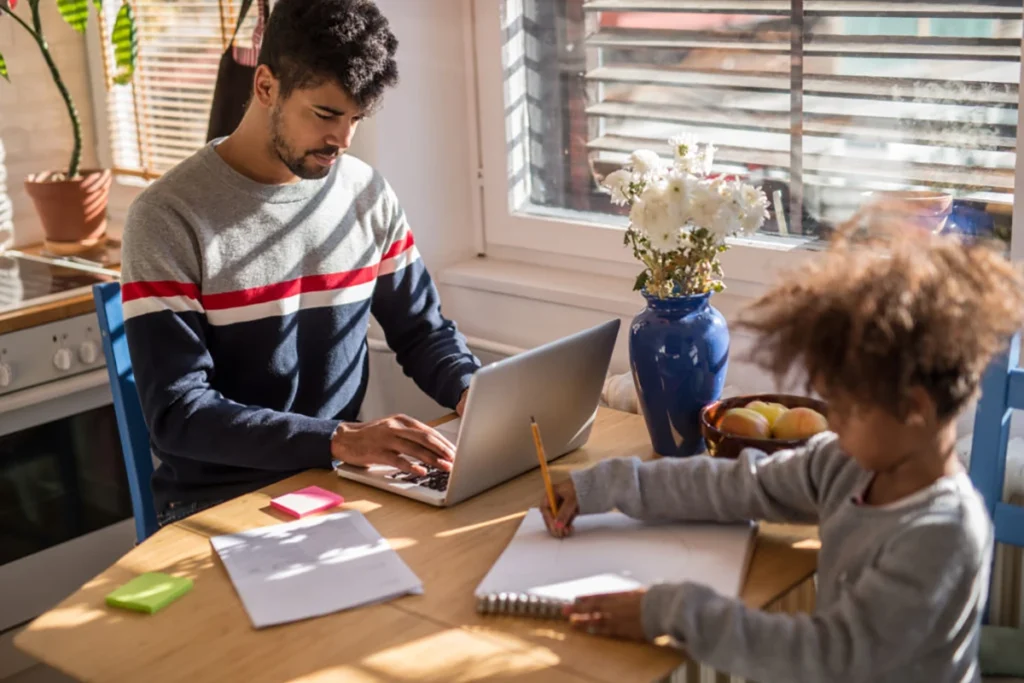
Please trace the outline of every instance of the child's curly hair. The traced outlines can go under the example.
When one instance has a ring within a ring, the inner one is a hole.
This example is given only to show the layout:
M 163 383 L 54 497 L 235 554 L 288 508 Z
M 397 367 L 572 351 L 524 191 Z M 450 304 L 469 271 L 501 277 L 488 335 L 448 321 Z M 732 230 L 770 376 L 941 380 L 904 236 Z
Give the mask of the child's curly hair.
M 782 381 L 794 370 L 805 370 L 808 385 L 833 396 L 837 392 L 856 402 L 880 407 L 905 418 L 911 389 L 919 386 L 929 394 L 942 421 L 956 416 L 976 392 L 986 366 L 1024 322 L 1024 280 L 1016 268 L 991 247 L 979 243 L 967 244 L 954 238 L 934 236 L 916 226 L 890 223 L 884 227 L 872 226 L 869 239 L 849 240 L 849 230 L 839 230 L 829 250 L 792 274 L 746 310 L 740 324 L 761 337 L 752 359 Z

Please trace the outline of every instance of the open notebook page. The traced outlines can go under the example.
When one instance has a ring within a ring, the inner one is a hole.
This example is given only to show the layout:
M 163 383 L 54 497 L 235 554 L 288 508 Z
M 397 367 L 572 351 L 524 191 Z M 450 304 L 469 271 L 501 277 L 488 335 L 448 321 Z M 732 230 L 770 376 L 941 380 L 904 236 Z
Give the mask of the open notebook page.
M 500 593 L 526 594 L 559 601 L 570 601 L 583 595 L 630 590 L 659 583 L 700 582 L 727 596 L 737 597 L 741 590 L 753 545 L 755 526 L 749 523 L 734 525 L 684 523 L 653 524 L 636 521 L 618 512 L 581 516 L 574 521 L 575 533 L 564 540 L 548 535 L 539 509 L 529 509 L 515 536 L 476 590 L 477 598 Z

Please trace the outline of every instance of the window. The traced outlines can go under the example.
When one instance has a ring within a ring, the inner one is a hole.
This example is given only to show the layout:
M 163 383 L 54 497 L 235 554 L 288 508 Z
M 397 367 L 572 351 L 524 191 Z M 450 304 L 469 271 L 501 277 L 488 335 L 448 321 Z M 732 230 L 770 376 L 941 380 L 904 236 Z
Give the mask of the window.
M 112 84 L 108 65 L 113 64 L 113 48 L 108 43 L 99 48 L 105 81 L 106 121 L 105 131 L 110 158 L 105 160 L 119 176 L 153 179 L 195 152 L 205 143 L 209 115 L 220 57 L 233 31 L 239 6 L 238 0 L 133 0 L 138 36 L 139 51 L 135 74 L 130 85 L 120 86 Z M 250 40 L 257 16 L 254 3 L 239 34 L 238 44 Z M 104 3 L 104 26 L 112 26 L 120 3 Z
M 1020 0 L 957 2 L 946 0 L 501 0 L 476 0 L 475 11 L 485 221 L 489 245 L 542 250 L 612 261 L 632 261 L 621 245 L 622 213 L 599 189 L 598 180 L 623 164 L 631 150 L 648 147 L 670 158 L 667 138 L 689 132 L 718 146 L 714 173 L 739 174 L 763 186 L 771 201 L 771 217 L 755 239 L 739 240 L 734 261 L 747 251 L 749 268 L 726 264 L 729 275 L 758 280 L 765 260 L 786 261 L 782 253 L 796 246 L 811 246 L 853 215 L 871 193 L 913 190 L 949 194 L 954 200 L 944 228 L 1010 239 L 1015 180 L 1022 28 Z

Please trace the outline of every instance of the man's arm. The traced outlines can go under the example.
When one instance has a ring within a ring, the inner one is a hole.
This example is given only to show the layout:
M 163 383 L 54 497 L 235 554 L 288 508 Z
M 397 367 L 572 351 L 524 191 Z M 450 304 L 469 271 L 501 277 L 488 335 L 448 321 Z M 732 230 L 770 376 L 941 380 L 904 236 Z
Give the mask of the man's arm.
M 235 403 L 211 387 L 216 370 L 206 342 L 207 325 L 201 299 L 201 258 L 188 224 L 172 210 L 137 200 L 128 213 L 123 244 L 122 295 L 127 339 L 141 404 L 152 442 L 159 450 L 193 460 L 271 471 L 331 467 L 331 438 L 339 422 Z
M 406 375 L 410 376 L 423 391 L 444 407 L 455 409 L 480 365 L 454 323 L 442 315 L 438 292 L 418 253 L 411 230 L 391 188 L 384 183 L 385 219 L 388 223 L 388 235 L 378 273 L 371 311 L 383 329 L 387 343 L 394 352 Z
M 604 512 L 616 508 L 637 519 L 731 522 L 750 520 L 784 521 L 798 523 L 812 523 L 818 520 L 818 507 L 823 483 L 844 461 L 834 446 L 834 436 L 829 434 L 814 439 L 804 448 L 768 455 L 748 448 L 735 460 L 708 457 L 664 458 L 645 463 L 636 458 L 613 459 L 571 474 L 581 514 Z

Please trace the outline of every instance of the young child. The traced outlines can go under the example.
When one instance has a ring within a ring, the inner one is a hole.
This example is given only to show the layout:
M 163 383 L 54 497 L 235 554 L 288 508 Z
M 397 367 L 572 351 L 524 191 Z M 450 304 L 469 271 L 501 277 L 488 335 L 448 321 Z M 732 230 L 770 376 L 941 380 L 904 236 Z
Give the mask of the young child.
M 812 438 L 803 448 L 768 455 L 748 448 L 735 460 L 699 457 L 642 462 L 637 458 L 607 460 L 555 486 L 560 511 L 555 519 L 542 503 L 550 533 L 560 538 L 571 533 L 574 516 L 618 509 L 639 519 L 731 522 L 750 519 L 819 524 L 821 542 L 816 609 L 813 614 L 762 613 L 695 583 L 657 585 L 648 590 L 582 598 L 567 610 L 573 623 L 587 632 L 643 640 L 672 635 L 695 658 L 721 671 L 766 683 L 869 681 L 873 683 L 980 681 L 977 659 L 979 626 L 988 588 L 994 534 L 985 507 L 954 452 L 956 418 L 976 392 L 986 366 L 1024 321 L 1024 283 L 1012 265 L 988 248 L 910 231 L 854 244 L 843 240 L 753 304 L 742 324 L 758 335 L 754 359 L 781 380 L 795 370 L 828 402 L 830 431 Z

